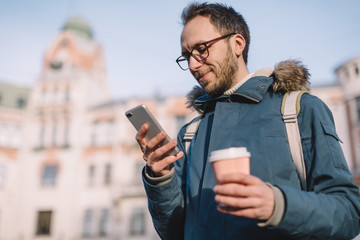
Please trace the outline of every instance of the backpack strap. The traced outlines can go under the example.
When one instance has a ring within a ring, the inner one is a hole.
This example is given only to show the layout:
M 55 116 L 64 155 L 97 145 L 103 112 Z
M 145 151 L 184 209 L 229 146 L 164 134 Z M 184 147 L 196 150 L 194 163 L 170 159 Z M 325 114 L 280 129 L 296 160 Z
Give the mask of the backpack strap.
M 197 116 L 199 117 L 194 118 L 189 124 L 186 128 L 186 130 L 185 134 L 183 138 L 185 142 L 185 147 L 186 153 L 187 155 L 189 150 L 190 144 L 193 138 L 197 133 L 198 128 L 202 118 L 202 116 Z
M 286 128 L 290 150 L 294 164 L 296 168 L 301 184 L 301 189 L 306 189 L 307 184 L 306 183 L 306 171 L 303 154 L 300 134 L 297 117 L 300 111 L 300 102 L 301 96 L 307 91 L 295 91 L 291 92 L 287 92 L 283 98 L 281 107 L 281 111 Z

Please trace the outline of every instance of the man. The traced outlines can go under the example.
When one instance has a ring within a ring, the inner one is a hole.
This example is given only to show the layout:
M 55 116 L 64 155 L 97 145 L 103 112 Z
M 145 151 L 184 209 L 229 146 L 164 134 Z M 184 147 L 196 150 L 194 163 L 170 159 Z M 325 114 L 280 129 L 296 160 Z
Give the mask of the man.
M 147 142 L 144 137 L 148 128 L 146 123 L 139 131 L 136 138 L 143 152 L 146 163 L 143 173 L 144 184 L 148 198 L 149 207 L 155 227 L 162 239 L 350 239 L 359 233 L 360 200 L 358 188 L 354 184 L 339 144 L 331 114 L 328 108 L 316 97 L 306 94 L 301 98 L 301 111 L 298 117 L 307 175 L 307 188 L 303 190 L 291 157 L 284 123 L 281 117 L 280 108 L 284 92 L 308 88 L 308 72 L 298 61 L 287 61 L 279 64 L 270 76 L 263 71 L 249 75 L 246 64 L 250 40 L 248 28 L 242 16 L 229 7 L 220 4 L 192 3 L 184 10 L 182 16 L 184 27 L 181 37 L 182 55 L 176 60 L 183 70 L 189 70 L 206 93 L 197 90 L 190 95 L 193 99 L 190 104 L 203 115 L 196 135 L 192 141 L 190 149 L 186 152 L 183 136 L 186 130 L 186 126 L 181 129 L 177 139 L 159 148 L 159 144 L 166 137 L 164 132 Z M 251 175 L 239 174 L 224 175 L 217 186 L 207 157 L 211 151 L 230 147 L 246 147 L 251 153 Z M 163 155 L 177 145 L 182 151 L 175 156 Z

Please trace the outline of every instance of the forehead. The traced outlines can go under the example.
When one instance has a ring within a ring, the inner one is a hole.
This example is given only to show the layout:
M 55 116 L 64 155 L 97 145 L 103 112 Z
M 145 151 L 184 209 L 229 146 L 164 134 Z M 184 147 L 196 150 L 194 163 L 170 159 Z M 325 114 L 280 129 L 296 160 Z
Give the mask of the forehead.
M 190 50 L 195 45 L 209 40 L 214 38 L 219 37 L 220 34 L 216 29 L 211 23 L 209 17 L 198 16 L 188 22 L 184 27 L 183 31 L 181 35 L 181 46 L 183 50 Z

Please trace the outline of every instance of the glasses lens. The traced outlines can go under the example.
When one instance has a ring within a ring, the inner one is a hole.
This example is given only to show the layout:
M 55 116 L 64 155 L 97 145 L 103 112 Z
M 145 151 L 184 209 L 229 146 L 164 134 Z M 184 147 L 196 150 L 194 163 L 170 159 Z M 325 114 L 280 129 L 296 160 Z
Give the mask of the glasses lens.
M 198 61 L 202 61 L 206 59 L 209 55 L 208 46 L 207 48 L 206 44 L 202 44 L 192 50 L 192 56 Z
M 181 69 L 183 70 L 187 70 L 189 68 L 188 61 L 183 57 L 179 57 L 176 61 Z

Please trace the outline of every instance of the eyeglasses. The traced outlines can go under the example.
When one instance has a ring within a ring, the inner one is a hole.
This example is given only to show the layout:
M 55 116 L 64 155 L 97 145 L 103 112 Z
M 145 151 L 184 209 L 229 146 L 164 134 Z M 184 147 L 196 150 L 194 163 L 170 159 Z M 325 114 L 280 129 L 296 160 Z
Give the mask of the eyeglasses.
M 198 44 L 192 49 L 190 53 L 186 53 L 176 59 L 176 61 L 180 68 L 185 71 L 189 69 L 189 62 L 191 55 L 196 61 L 200 62 L 204 61 L 208 58 L 209 54 L 209 50 L 208 50 L 212 45 L 218 41 L 229 37 L 236 34 L 237 33 L 230 33 L 220 37 Z

